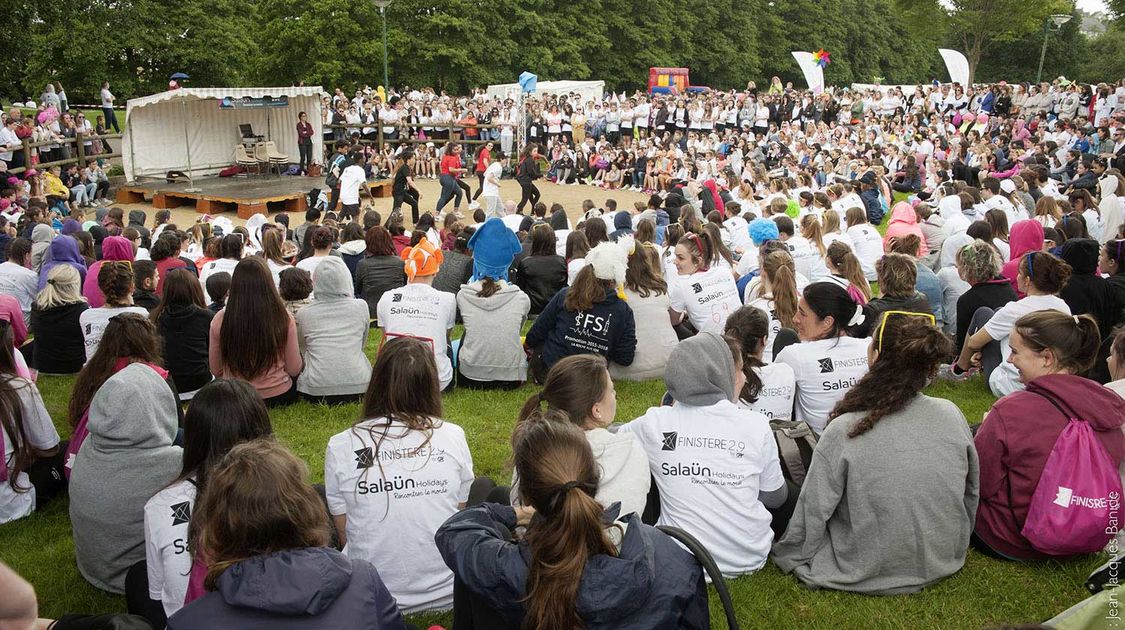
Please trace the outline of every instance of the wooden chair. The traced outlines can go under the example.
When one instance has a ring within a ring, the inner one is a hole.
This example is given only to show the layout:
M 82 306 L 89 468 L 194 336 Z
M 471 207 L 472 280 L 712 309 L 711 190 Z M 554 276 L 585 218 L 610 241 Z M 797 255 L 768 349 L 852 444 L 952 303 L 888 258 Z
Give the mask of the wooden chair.
M 234 156 L 236 165 L 247 169 L 247 176 L 249 178 L 250 168 L 254 168 L 260 175 L 262 162 L 261 162 L 248 154 L 245 145 L 241 144 L 235 146 Z

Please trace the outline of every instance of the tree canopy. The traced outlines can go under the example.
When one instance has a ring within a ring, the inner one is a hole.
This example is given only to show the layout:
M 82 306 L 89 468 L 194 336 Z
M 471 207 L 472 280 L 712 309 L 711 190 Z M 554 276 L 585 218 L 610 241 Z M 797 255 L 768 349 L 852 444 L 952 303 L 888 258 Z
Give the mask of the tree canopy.
M 790 51 L 827 49 L 833 58 L 824 75 L 831 86 L 858 82 L 915 83 L 947 78 L 936 48 L 947 46 L 966 52 L 980 80 L 1034 80 L 1045 15 L 1070 9 L 1066 0 L 772 0 L 395 0 L 386 10 L 390 80 L 393 85 L 432 86 L 458 93 L 491 83 L 512 82 L 525 69 L 545 79 L 601 79 L 614 91 L 644 87 L 650 66 L 688 66 L 693 84 L 721 88 L 744 87 L 747 81 L 765 82 L 775 75 L 801 86 L 803 79 Z M 73 103 L 94 102 L 103 79 L 112 82 L 115 93 L 127 97 L 164 90 L 172 72 L 187 72 L 195 86 L 316 84 L 347 89 L 382 83 L 382 21 L 372 0 L 88 0 L 78 12 L 62 4 L 11 0 L 10 23 L 26 24 L 25 30 L 5 29 L 0 46 L 10 54 L 0 57 L 0 95 L 13 100 L 38 96 L 47 81 L 61 81 Z M 1044 74 L 1101 80 L 1116 80 L 1125 38 L 1117 27 L 1090 42 L 1078 30 L 1079 19 L 1052 33 Z

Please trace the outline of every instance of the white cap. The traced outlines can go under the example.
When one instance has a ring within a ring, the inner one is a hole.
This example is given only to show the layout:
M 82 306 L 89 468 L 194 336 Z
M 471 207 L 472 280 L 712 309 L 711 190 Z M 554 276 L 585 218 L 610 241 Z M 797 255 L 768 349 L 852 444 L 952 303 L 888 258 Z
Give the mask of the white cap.
M 1016 186 L 1012 180 L 1008 179 L 1005 179 L 1000 182 L 1000 190 L 1007 194 L 1010 194 L 1016 191 Z

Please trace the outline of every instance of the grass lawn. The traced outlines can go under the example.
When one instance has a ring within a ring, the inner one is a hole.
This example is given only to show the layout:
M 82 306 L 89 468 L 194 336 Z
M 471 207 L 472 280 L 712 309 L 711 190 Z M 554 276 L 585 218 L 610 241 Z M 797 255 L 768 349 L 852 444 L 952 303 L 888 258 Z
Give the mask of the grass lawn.
M 903 627 L 978 628 L 1009 623 L 1042 622 L 1084 598 L 1083 579 L 1104 560 L 1098 555 L 1068 561 L 1019 564 L 996 561 L 970 550 L 965 567 L 957 574 L 919 594 L 894 597 L 874 597 L 826 591 L 810 591 L 769 564 L 755 575 L 741 577 L 728 583 L 743 628 L 898 628 Z M 31 517 L 0 527 L 0 559 L 12 566 L 37 588 L 42 616 L 56 617 L 66 612 L 100 612 L 124 610 L 124 599 L 101 592 L 87 584 L 76 570 L 65 496 Z M 445 418 L 465 428 L 477 473 L 503 482 L 510 479 L 508 438 L 520 405 L 538 389 L 527 386 L 514 392 L 484 393 L 459 390 L 445 397 Z M 358 404 L 331 408 L 302 403 L 271 413 L 275 431 L 281 440 L 308 463 L 313 481 L 322 481 L 324 450 L 330 436 L 346 428 L 359 417 Z M 926 393 L 955 401 L 971 424 L 979 422 L 994 400 L 982 378 L 962 384 L 935 383 Z M 640 383 L 618 383 L 618 420 L 628 421 L 658 402 L 665 388 L 660 380 Z M 61 435 L 66 436 L 65 411 L 73 377 L 41 377 L 38 385 Z M 432 623 L 451 625 L 451 615 L 430 614 L 411 617 L 411 621 L 424 627 Z M 712 617 L 716 628 L 723 627 L 723 614 L 716 597 L 712 597 Z M 379 337 L 376 332 L 367 346 L 372 359 Z
M 1022 565 L 995 561 L 970 551 L 967 564 L 959 574 L 915 596 L 873 597 L 833 592 L 809 591 L 771 565 L 756 574 L 729 583 L 741 623 L 748 628 L 787 627 L 828 628 L 898 628 L 910 621 L 910 626 L 975 628 L 1005 622 L 1042 621 L 1085 597 L 1081 581 L 1100 561 L 1096 556 L 1072 561 Z M 41 615 L 55 617 L 67 612 L 98 612 L 124 610 L 124 598 L 109 595 L 89 586 L 76 570 L 65 497 L 30 517 L 0 527 L 0 558 L 32 582 L 39 594 Z M 459 390 L 445 397 L 445 417 L 466 429 L 477 474 L 510 480 L 508 437 L 520 405 L 536 388 L 527 386 L 515 392 L 485 393 Z M 302 403 L 271 413 L 275 429 L 280 438 L 308 463 L 313 481 L 322 481 L 324 449 L 330 436 L 348 427 L 358 416 L 358 405 L 331 408 Z M 945 383 L 933 386 L 927 393 L 956 401 L 970 422 L 978 422 L 994 400 L 981 379 L 954 387 Z M 630 420 L 658 401 L 665 388 L 660 381 L 618 384 L 618 420 Z M 74 378 L 45 376 L 39 379 L 39 387 L 62 436 L 69 434 L 64 412 Z M 451 624 L 450 615 L 425 615 L 412 618 L 418 624 Z M 712 614 L 718 628 L 722 613 L 716 598 L 712 598 Z M 372 357 L 379 337 L 374 334 L 367 349 Z

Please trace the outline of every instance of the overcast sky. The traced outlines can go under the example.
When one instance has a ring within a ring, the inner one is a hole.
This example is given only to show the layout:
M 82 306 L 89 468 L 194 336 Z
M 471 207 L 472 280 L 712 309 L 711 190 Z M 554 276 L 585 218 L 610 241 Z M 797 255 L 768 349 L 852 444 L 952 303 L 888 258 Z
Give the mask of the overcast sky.
M 1107 9 L 1104 0 L 1077 0 L 1077 7 L 1089 13 L 1098 12 L 1103 12 Z

